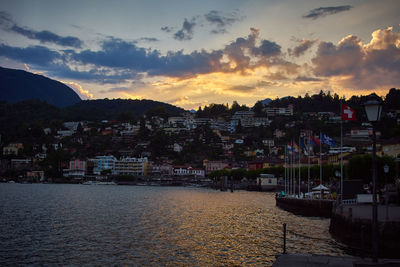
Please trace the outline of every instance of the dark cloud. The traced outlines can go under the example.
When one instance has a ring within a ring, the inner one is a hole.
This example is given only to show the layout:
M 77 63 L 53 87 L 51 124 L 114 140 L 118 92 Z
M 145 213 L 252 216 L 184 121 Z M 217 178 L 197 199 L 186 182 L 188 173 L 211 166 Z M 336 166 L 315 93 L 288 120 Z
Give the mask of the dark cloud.
M 81 48 L 81 47 L 83 43 L 79 38 L 70 36 L 64 37 L 58 35 L 49 31 L 36 31 L 23 27 L 21 27 L 15 24 L 9 30 L 16 33 L 20 34 L 30 39 L 38 40 L 42 43 L 53 43 L 62 46 L 72 47 L 77 48 Z
M 67 47 L 81 48 L 83 43 L 79 38 L 70 36 L 63 37 L 49 31 L 43 30 L 45 31 L 37 31 L 24 27 L 17 25 L 9 14 L 5 12 L 0 12 L 0 25 L 7 31 L 16 33 L 24 36 L 30 39 L 37 40 L 42 43 L 51 43 Z
M 23 63 L 41 66 L 47 67 L 53 64 L 55 60 L 62 59 L 62 55 L 58 53 L 43 46 L 30 46 L 25 48 L 13 47 L 2 44 L 0 44 L 0 55 Z
M 160 56 L 157 50 L 150 51 L 139 47 L 133 42 L 128 42 L 120 39 L 110 38 L 102 43 L 102 48 L 100 51 L 84 50 L 78 53 L 73 53 L 70 55 L 72 59 L 83 64 L 92 64 L 100 66 L 130 69 L 136 71 L 146 71 L 153 65 L 159 64 Z
M 169 33 L 173 31 L 173 27 L 165 26 L 160 28 L 162 29 L 161 30 L 166 32 Z
M 252 51 L 254 55 L 270 56 L 279 55 L 281 52 L 281 46 L 273 42 L 266 40 L 264 40 L 260 43 L 262 44 L 258 47 L 253 47 Z
M 139 41 L 148 42 L 158 42 L 159 40 L 159 39 L 152 37 L 143 37 L 139 39 Z
M 354 89 L 373 89 L 382 86 L 400 86 L 400 77 L 399 73 L 400 67 L 400 48 L 397 43 L 400 43 L 400 33 L 394 33 L 392 26 L 384 30 L 377 30 L 372 35 L 372 40 L 367 44 L 363 45 L 360 39 L 356 36 L 351 35 L 346 37 L 336 45 L 329 42 L 320 42 L 316 55 L 312 60 L 314 67 L 314 73 L 316 76 L 329 77 L 340 77 L 340 83 L 344 86 Z
M 312 40 L 302 39 L 299 45 L 292 49 L 288 49 L 288 53 L 293 56 L 298 57 L 302 55 L 314 45 L 318 40 L 316 39 Z
M 233 86 L 227 89 L 230 91 L 239 92 L 250 92 L 255 90 L 256 88 L 257 87 L 242 85 L 236 85 L 238 86 Z
M 211 33 L 218 34 L 222 34 L 227 32 L 226 27 L 230 26 L 234 23 L 242 20 L 242 18 L 238 16 L 239 15 L 235 12 L 230 13 L 226 14 L 219 11 L 213 10 L 203 16 L 206 20 L 208 22 L 212 25 L 216 25 L 216 29 L 211 30 Z
M 303 18 L 310 18 L 314 20 L 318 18 L 323 17 L 341 12 L 350 10 L 350 9 L 354 7 L 349 5 L 343 5 L 345 6 L 326 7 L 322 7 L 314 9 L 312 9 L 309 13 L 309 14 L 303 16 Z
M 185 18 L 184 23 L 183 21 L 182 29 L 178 31 L 174 34 L 174 39 L 181 41 L 184 40 L 191 40 L 193 37 L 193 30 L 196 25 L 196 19 L 194 18 L 190 19 L 192 20 L 190 21 Z
M 322 79 L 313 77 L 299 76 L 297 77 L 296 77 L 295 81 L 301 81 L 299 82 L 305 81 L 303 82 L 318 81 L 322 81 Z

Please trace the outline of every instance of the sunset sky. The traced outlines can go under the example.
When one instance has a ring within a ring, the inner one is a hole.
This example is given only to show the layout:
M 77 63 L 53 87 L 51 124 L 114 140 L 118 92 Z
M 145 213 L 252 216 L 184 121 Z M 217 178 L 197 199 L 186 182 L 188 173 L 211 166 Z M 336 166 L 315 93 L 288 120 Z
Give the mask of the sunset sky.
M 73 0 L 65 1 L 43 0 L 0 0 L 0 66 L 27 70 L 64 82 L 80 94 L 83 99 L 116 98 L 150 99 L 169 103 L 188 109 L 215 103 L 231 103 L 235 100 L 251 107 L 257 100 L 317 93 L 322 90 L 347 96 L 366 94 L 374 92 L 384 96 L 391 87 L 400 88 L 400 0 L 356 0 L 352 1 L 282 0 L 247 1 L 243 0 L 207 0 L 199 1 L 183 0 L 103 1 Z

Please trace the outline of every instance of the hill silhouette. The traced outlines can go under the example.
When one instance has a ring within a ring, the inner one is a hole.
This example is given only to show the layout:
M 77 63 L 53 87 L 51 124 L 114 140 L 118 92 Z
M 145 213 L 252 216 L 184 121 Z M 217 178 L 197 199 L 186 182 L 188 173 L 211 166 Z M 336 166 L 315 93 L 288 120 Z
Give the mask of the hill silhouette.
M 3 101 L 11 103 L 15 103 L 26 100 L 37 99 L 58 107 L 66 107 L 77 103 L 81 101 L 81 99 L 77 93 L 69 87 L 62 83 L 48 78 L 41 75 L 31 73 L 26 71 L 11 69 L 0 67 L 0 101 Z

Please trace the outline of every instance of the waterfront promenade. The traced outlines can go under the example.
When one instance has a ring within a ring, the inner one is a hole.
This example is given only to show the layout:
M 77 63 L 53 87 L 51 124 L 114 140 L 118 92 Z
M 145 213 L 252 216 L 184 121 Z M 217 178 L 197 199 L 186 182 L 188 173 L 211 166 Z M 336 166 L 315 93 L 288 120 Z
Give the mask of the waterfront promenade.
M 275 267 L 317 267 L 321 266 L 334 267 L 342 267 L 365 266 L 400 266 L 400 260 L 379 260 L 378 263 L 373 263 L 371 259 L 364 259 L 355 257 L 345 256 L 332 256 L 324 255 L 302 254 L 278 254 L 276 260 L 272 266 Z

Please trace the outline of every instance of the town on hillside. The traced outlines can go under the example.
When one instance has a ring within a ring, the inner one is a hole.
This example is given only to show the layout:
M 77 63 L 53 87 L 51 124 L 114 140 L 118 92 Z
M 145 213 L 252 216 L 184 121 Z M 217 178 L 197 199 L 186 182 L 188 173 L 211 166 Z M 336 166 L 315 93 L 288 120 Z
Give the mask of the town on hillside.
M 180 184 L 185 183 L 208 184 L 224 175 L 234 177 L 236 182 L 253 181 L 262 173 L 269 173 L 278 178 L 283 178 L 288 146 L 296 145 L 300 147 L 298 165 L 302 167 L 302 178 L 307 176 L 306 164 L 311 164 L 311 179 L 314 184 L 319 184 L 319 164 L 324 165 L 323 180 L 333 185 L 338 178 L 335 172 L 339 167 L 341 124 L 343 129 L 343 159 L 345 163 L 345 179 L 360 179 L 368 183 L 371 177 L 370 170 L 359 163 L 369 161 L 372 150 L 372 125 L 367 120 L 358 97 L 345 102 L 354 109 L 358 120 L 342 121 L 339 97 L 321 92 L 319 95 L 282 99 L 265 102 L 259 101 L 252 109 L 237 103 L 222 105 L 213 104 L 194 111 L 187 111 L 171 116 L 154 112 L 148 112 L 138 118 L 130 118 L 70 121 L 49 120 L 47 124 L 34 123 L 21 125 L 18 136 L 12 136 L 2 133 L 1 139 L 2 153 L 0 165 L 0 173 L 1 181 L 30 182 L 59 182 L 82 183 L 88 181 L 114 181 L 127 184 L 147 182 L 158 184 Z M 377 153 L 380 158 L 380 166 L 388 165 L 390 171 L 378 170 L 388 182 L 399 177 L 400 141 L 400 107 L 389 103 L 384 109 L 381 121 L 377 126 Z M 332 142 L 321 142 L 321 147 L 311 146 L 311 139 L 321 140 L 321 133 L 329 138 Z M 325 110 L 326 102 L 335 107 L 336 112 Z M 400 90 L 392 89 L 394 93 L 398 94 Z

